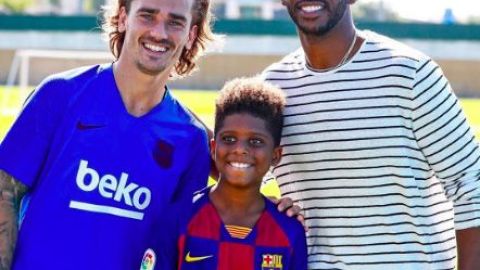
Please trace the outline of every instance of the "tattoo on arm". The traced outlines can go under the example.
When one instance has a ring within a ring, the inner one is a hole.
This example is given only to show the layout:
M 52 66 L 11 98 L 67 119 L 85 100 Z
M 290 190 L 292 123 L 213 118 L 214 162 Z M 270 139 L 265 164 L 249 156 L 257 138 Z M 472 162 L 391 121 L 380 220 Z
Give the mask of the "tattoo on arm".
M 17 238 L 18 224 L 18 213 L 20 201 L 26 192 L 27 190 L 26 186 L 19 182 L 5 172 L 0 169 L 0 270 L 10 269 L 14 250 Z

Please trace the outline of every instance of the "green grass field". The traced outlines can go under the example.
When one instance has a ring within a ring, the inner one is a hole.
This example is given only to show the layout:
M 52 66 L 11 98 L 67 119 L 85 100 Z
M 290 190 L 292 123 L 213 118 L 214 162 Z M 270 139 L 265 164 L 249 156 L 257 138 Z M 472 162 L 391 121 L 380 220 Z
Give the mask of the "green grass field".
M 210 127 L 213 127 L 213 121 L 214 103 L 217 93 L 214 91 L 196 91 L 174 90 L 174 95 L 184 104 L 193 111 Z M 20 109 L 26 94 L 21 92 L 16 88 L 7 88 L 0 85 L 0 141 L 4 136 L 19 110 Z M 461 104 L 467 116 L 467 118 L 475 133 L 478 140 L 480 140 L 480 99 L 462 99 Z M 278 187 L 274 184 L 268 185 L 270 186 L 263 187 L 262 192 L 269 196 L 278 196 L 279 192 Z
M 194 91 L 190 90 L 174 90 L 174 95 L 180 99 L 185 105 L 196 113 L 209 127 L 213 127 L 213 119 L 214 103 L 217 93 L 214 91 L 204 91 L 198 90 Z M 21 92 L 16 88 L 7 88 L 3 86 L 0 86 L 0 140 L 2 139 L 20 109 L 26 94 Z M 477 138 L 480 140 L 480 99 L 461 99 L 461 104 L 467 116 L 467 118 L 475 133 Z
M 174 90 L 174 95 L 185 105 L 190 109 L 210 127 L 213 128 L 214 119 L 213 116 L 215 99 L 217 94 L 216 91 L 200 91 Z M 3 86 L 0 86 L 0 141 L 2 140 L 22 105 L 23 101 L 26 97 L 27 93 L 23 93 L 16 88 L 7 88 Z M 276 184 L 272 180 L 269 184 L 262 187 L 262 193 L 268 196 L 279 197 L 280 192 Z M 212 184 L 214 180 L 210 180 L 210 184 Z

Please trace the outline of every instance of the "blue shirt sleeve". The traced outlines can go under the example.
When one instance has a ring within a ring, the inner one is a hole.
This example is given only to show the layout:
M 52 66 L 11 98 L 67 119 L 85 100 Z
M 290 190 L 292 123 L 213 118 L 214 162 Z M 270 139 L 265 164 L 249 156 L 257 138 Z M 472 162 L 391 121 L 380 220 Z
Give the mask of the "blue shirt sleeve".
M 186 201 L 191 204 L 194 192 L 204 189 L 207 185 L 211 166 L 211 160 L 209 150 L 207 135 L 205 131 L 202 129 L 198 130 L 196 134 L 192 134 L 191 149 L 189 157 L 189 165 L 186 171 L 182 175 L 180 182 L 175 195 L 176 200 Z
M 0 145 L 0 169 L 6 172 L 29 187 L 33 186 L 41 171 L 47 157 L 49 149 L 55 133 L 55 129 L 61 115 L 61 111 L 65 104 L 59 96 L 66 83 L 64 80 L 55 80 L 51 79 L 46 81 L 37 88 L 27 101 L 24 107 Z
M 292 262 L 289 269 L 292 270 L 307 270 L 307 252 L 306 235 L 303 226 L 299 225 L 296 234 L 295 241 L 293 245 L 293 251 Z

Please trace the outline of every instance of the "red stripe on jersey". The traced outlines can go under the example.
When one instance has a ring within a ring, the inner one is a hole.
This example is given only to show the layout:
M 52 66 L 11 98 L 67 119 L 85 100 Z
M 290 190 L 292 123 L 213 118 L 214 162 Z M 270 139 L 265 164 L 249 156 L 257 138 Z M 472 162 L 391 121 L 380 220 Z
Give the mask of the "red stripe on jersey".
M 229 270 L 254 270 L 254 249 L 251 245 L 240 244 L 229 242 L 221 242 L 219 248 L 218 262 L 217 269 L 222 270 L 228 269 Z
M 186 237 L 185 235 L 181 235 L 178 242 L 179 257 L 178 258 L 178 269 L 182 269 L 182 267 L 183 259 L 185 255 L 184 253 L 185 249 L 185 245 Z
M 271 214 L 265 211 L 260 218 L 257 224 L 257 237 L 254 244 L 261 246 L 278 247 L 286 247 L 290 246 L 290 244 L 287 236 L 271 215 Z
M 220 218 L 212 204 L 205 204 L 197 213 L 191 220 L 188 226 L 188 235 L 196 237 L 207 238 L 207 239 L 218 240 L 220 239 L 220 230 L 221 222 Z

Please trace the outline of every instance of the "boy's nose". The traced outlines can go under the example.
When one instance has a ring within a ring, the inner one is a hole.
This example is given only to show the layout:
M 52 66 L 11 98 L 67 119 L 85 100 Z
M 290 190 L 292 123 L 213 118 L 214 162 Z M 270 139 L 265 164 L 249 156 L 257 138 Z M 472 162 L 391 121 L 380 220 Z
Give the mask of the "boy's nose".
M 249 142 L 239 141 L 235 144 L 234 148 L 234 152 L 238 154 L 247 154 L 248 152 L 248 143 Z

